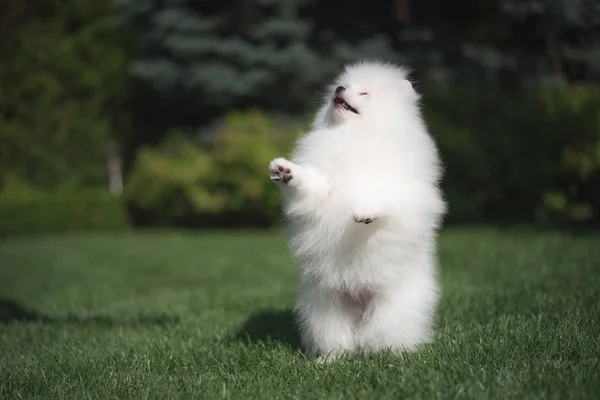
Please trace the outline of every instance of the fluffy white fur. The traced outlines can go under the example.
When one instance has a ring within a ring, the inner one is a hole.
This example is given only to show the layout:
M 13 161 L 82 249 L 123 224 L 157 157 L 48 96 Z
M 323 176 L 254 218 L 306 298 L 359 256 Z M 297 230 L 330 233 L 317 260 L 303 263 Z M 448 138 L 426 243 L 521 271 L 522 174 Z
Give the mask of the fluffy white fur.
M 432 339 L 433 319 L 437 303 L 436 266 L 436 236 L 446 207 L 438 185 L 442 170 L 436 147 L 425 126 L 419 108 L 419 97 L 407 79 L 407 70 L 398 66 L 376 62 L 360 62 L 346 67 L 327 92 L 322 106 L 316 115 L 310 132 L 299 139 L 290 160 L 276 158 L 269 166 L 270 177 L 280 187 L 284 213 L 289 224 L 291 250 L 300 265 L 300 288 L 294 312 L 299 323 L 303 347 L 310 354 L 335 357 L 347 353 L 371 353 L 382 349 L 409 350 Z M 340 86 L 346 88 L 338 94 L 338 105 L 334 103 L 335 89 Z M 352 106 L 358 113 L 345 108 L 343 103 Z

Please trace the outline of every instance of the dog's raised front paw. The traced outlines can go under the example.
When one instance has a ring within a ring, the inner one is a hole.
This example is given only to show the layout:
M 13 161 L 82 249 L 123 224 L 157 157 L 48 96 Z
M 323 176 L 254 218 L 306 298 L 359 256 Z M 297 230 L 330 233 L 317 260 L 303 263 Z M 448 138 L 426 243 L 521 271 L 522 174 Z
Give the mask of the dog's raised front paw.
M 293 179 L 293 163 L 283 158 L 279 158 L 272 160 L 269 166 L 269 175 L 271 180 L 275 182 L 281 182 L 286 184 Z

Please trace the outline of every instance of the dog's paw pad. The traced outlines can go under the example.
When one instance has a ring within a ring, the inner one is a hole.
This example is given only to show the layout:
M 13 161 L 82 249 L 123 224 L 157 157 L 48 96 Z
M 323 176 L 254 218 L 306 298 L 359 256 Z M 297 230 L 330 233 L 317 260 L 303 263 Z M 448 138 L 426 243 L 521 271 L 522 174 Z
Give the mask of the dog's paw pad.
M 356 223 L 360 223 L 369 224 L 375 221 L 379 217 L 372 215 L 362 215 L 360 216 L 355 216 L 354 219 Z
M 271 180 L 277 182 L 281 182 L 286 184 L 293 179 L 292 168 L 292 163 L 282 158 L 279 158 L 272 161 L 269 167 L 269 175 Z

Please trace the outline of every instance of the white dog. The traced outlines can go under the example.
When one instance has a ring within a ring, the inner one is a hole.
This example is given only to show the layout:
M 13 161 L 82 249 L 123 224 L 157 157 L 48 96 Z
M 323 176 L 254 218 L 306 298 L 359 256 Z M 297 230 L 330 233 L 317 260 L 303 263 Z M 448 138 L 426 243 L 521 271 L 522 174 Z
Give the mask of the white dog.
M 298 319 L 303 347 L 310 354 L 335 357 L 349 353 L 371 353 L 383 349 L 413 351 L 417 345 L 431 341 L 434 315 L 437 303 L 436 266 L 436 237 L 446 206 L 438 186 L 442 170 L 435 144 L 428 133 L 419 109 L 419 96 L 407 79 L 407 71 L 401 67 L 377 62 L 361 62 L 347 67 L 330 88 L 309 132 L 297 141 L 290 161 L 280 157 L 269 163 L 270 178 L 280 187 L 284 213 L 291 233 L 290 247 L 300 266 L 300 288 L 294 312 Z

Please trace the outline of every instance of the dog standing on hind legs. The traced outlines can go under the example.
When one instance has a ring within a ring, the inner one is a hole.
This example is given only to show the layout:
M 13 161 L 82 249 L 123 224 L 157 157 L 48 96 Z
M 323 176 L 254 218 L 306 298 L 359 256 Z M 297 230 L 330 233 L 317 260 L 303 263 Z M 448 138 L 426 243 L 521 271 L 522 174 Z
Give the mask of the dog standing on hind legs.
M 329 89 L 308 133 L 298 139 L 290 159 L 276 158 L 269 165 L 270 179 L 280 187 L 283 211 L 289 229 L 291 250 L 300 267 L 300 286 L 294 312 L 299 324 L 302 346 L 310 355 L 335 358 L 343 354 L 373 353 L 383 349 L 412 351 L 420 344 L 430 342 L 433 336 L 433 320 L 437 305 L 436 238 L 446 207 L 439 185 L 442 169 L 435 143 L 428 132 L 419 108 L 419 97 L 407 78 L 408 70 L 395 65 L 377 62 L 360 62 L 347 66 Z

